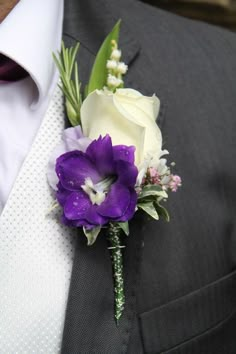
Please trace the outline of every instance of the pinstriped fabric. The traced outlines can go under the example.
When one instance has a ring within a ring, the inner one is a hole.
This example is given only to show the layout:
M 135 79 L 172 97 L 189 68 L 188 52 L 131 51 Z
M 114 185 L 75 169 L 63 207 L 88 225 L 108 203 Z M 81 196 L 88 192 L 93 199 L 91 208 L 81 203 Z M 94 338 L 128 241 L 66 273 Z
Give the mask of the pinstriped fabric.
M 61 93 L 57 87 L 39 132 L 19 174 L 11 194 L 0 218 L 0 347 L 0 352 L 9 354 L 22 353 L 56 353 L 60 351 L 62 333 L 64 322 L 64 316 L 72 267 L 74 236 L 73 231 L 66 228 L 59 224 L 57 215 L 52 213 L 47 216 L 47 211 L 54 200 L 47 183 L 46 176 L 47 164 L 50 152 L 59 140 L 64 124 L 63 102 Z
M 124 317 L 118 330 L 111 327 L 108 303 L 112 304 L 108 275 L 103 276 L 104 270 L 109 269 L 109 259 L 101 258 L 105 246 L 101 237 L 94 247 L 78 255 L 75 259 L 64 331 L 63 353 L 131 353 L 158 353 L 158 348 L 178 354 L 235 354 L 236 346 L 234 333 L 235 317 L 227 317 L 234 308 L 229 300 L 234 296 L 235 278 L 225 297 L 221 280 L 236 268 L 235 255 L 235 202 L 236 198 L 235 179 L 235 106 L 235 67 L 236 39 L 235 34 L 204 24 L 178 17 L 134 0 L 88 1 L 68 0 L 66 4 L 65 31 L 69 37 L 81 40 L 80 64 L 82 82 L 87 82 L 86 76 L 88 63 L 104 37 L 111 27 L 111 19 L 122 18 L 122 26 L 127 26 L 128 34 L 121 34 L 120 45 L 125 55 L 130 46 L 123 46 L 122 40 L 130 42 L 132 33 L 141 46 L 140 52 L 130 50 L 129 55 L 136 53 L 129 65 L 129 69 L 126 79 L 126 87 L 133 87 L 148 95 L 155 92 L 160 99 L 162 108 L 161 121 L 164 145 L 171 153 L 170 159 L 174 160 L 183 180 L 183 189 L 167 203 L 172 220 L 168 225 L 162 221 L 146 223 L 144 230 L 135 226 L 127 242 L 132 246 L 137 237 L 144 238 L 143 257 L 138 287 L 134 287 L 133 277 L 128 280 L 126 288 L 132 289 L 132 295 L 136 302 L 131 307 L 137 317 L 134 321 Z M 169 320 L 161 321 L 157 309 L 176 301 L 175 310 L 183 306 L 184 321 L 172 320 L 173 308 L 168 311 Z M 190 301 L 182 297 L 204 288 L 218 280 L 220 285 L 209 292 L 210 297 L 201 291 Z M 126 246 L 126 255 L 132 260 L 131 265 L 124 268 L 134 272 L 132 247 Z M 176 332 L 168 331 L 177 321 Z M 130 345 L 122 347 L 120 338 Z M 195 306 L 200 309 L 195 317 Z M 225 322 L 218 327 L 217 320 Z M 160 338 L 165 341 L 165 345 L 158 342 Z M 130 307 L 128 295 L 126 309 Z M 158 325 L 162 332 L 156 333 Z M 139 315 L 146 314 L 141 321 Z M 183 347 L 175 350 L 175 345 Z M 96 267 L 92 266 L 96 258 Z M 79 253 L 83 245 L 78 247 Z
M 231 320 L 232 315 L 236 310 L 236 271 L 230 274 L 209 285 L 162 306 L 151 310 L 140 315 L 140 321 L 145 344 L 145 349 L 148 353 L 161 352 L 170 347 L 174 347 L 185 342 L 187 343 L 194 337 L 199 337 L 208 332 L 213 331 L 215 327 L 219 326 L 228 320 Z M 234 322 L 235 324 L 235 315 Z

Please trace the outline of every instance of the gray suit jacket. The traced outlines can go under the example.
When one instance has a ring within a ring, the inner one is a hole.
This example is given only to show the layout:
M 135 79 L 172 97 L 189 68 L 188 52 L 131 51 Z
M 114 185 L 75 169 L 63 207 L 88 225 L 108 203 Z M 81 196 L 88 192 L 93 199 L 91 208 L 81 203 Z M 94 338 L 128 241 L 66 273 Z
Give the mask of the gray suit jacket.
M 82 235 L 78 235 L 78 242 L 74 263 L 63 338 L 62 354 L 91 353 L 122 353 L 211 354 L 236 354 L 236 228 L 235 212 L 236 206 L 236 59 L 236 35 L 225 30 L 179 17 L 162 11 L 134 0 L 65 0 L 64 38 L 67 45 L 74 45 L 77 40 L 81 43 L 79 65 L 82 82 L 86 83 L 96 51 L 117 20 L 122 17 L 121 46 L 129 69 L 126 79 L 126 87 L 132 87 L 148 95 L 157 94 L 161 101 L 161 109 L 158 123 L 163 132 L 164 146 L 171 152 L 170 159 L 175 161 L 183 182 L 182 190 L 171 197 L 168 206 L 171 216 L 171 223 L 146 221 L 140 214 L 131 223 L 131 234 L 126 240 L 125 258 L 126 310 L 118 328 L 113 320 L 113 292 L 111 268 L 105 237 L 100 236 L 95 245 L 89 248 Z

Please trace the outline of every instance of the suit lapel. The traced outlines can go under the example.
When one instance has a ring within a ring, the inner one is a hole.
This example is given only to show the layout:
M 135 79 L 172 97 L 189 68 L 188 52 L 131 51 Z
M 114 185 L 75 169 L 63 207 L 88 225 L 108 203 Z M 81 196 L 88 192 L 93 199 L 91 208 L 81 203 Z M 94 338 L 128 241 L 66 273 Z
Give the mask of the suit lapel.
M 56 352 L 60 349 L 64 317 L 71 272 L 73 253 L 73 231 L 60 225 L 52 213 L 47 217 L 47 212 L 54 200 L 49 188 L 46 177 L 46 173 L 49 156 L 56 143 L 59 141 L 64 125 L 63 103 L 61 91 L 57 88 L 36 138 L 19 174 L 9 198 L 0 218 L 0 267 L 1 271 L 0 284 L 0 308 L 4 326 L 1 327 L 0 348 L 8 349 L 13 352 L 32 352 L 49 351 Z
M 118 328 L 114 319 L 114 301 L 112 267 L 105 233 L 101 234 L 93 247 L 88 247 L 83 233 L 79 232 L 76 249 L 66 315 L 62 348 L 62 353 L 96 353 L 126 352 L 129 340 L 130 333 L 135 314 L 136 290 L 139 274 L 143 232 L 143 223 L 139 215 L 131 224 L 131 234 L 129 238 L 124 237 L 124 243 L 126 247 L 124 253 L 125 284 L 126 292 L 126 303 L 125 312 Z M 104 38 L 110 31 L 118 19 L 111 3 L 100 0 L 96 4 L 90 0 L 85 2 L 81 1 L 67 1 L 65 5 L 64 38 L 66 45 L 75 45 L 75 40 L 81 42 L 79 69 L 83 84 L 87 82 L 90 69 L 96 53 Z M 122 49 L 126 63 L 131 63 L 139 52 L 139 45 L 127 28 L 126 24 L 122 22 L 122 28 L 120 45 Z

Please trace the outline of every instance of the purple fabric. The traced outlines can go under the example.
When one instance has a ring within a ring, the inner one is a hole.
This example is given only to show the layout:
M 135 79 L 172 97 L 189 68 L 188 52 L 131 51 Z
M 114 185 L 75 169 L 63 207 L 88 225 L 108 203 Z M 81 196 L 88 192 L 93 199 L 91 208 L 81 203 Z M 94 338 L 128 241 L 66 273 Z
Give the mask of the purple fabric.
M 67 225 L 76 227 L 83 226 L 88 229 L 98 226 L 102 226 L 112 221 L 128 221 L 134 214 L 137 201 L 137 195 L 135 191 L 135 187 L 138 171 L 134 163 L 134 156 L 135 148 L 123 146 L 112 146 L 111 136 L 107 135 L 104 138 L 100 137 L 96 140 L 92 141 L 85 152 L 76 150 L 67 152 L 59 157 L 56 162 L 56 171 L 59 181 L 56 194 L 58 202 L 63 208 L 63 213 L 62 222 Z M 84 192 L 84 185 L 89 177 L 93 187 L 92 192 L 96 194 L 99 189 L 108 178 L 111 178 L 108 190 L 104 187 L 101 192 L 106 191 L 105 198 L 101 203 L 92 203 L 89 192 Z
M 28 76 L 29 75 L 27 71 L 25 70 L 15 62 L 9 58 L 2 54 L 0 54 L 0 81 L 3 82 L 7 83 L 8 82 L 12 82 L 20 80 Z

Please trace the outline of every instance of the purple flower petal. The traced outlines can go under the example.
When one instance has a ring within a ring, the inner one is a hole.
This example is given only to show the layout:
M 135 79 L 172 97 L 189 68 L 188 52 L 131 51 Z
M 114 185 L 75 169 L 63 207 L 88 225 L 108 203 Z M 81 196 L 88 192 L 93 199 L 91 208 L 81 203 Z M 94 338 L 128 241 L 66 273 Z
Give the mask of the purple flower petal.
M 86 220 L 89 224 L 93 224 L 97 226 L 106 224 L 109 220 L 108 218 L 98 214 L 98 210 L 99 206 L 95 205 L 91 205 L 93 206 L 87 211 L 85 218 Z
M 67 219 L 65 215 L 63 214 L 61 217 L 61 222 L 65 225 L 71 227 L 87 227 L 85 228 L 89 230 L 95 227 L 95 225 L 89 224 L 86 220 L 82 219 L 76 220 L 71 220 Z
M 66 215 L 65 217 L 64 212 L 61 216 L 61 220 L 62 224 L 66 225 L 67 226 L 71 227 L 75 226 L 73 223 L 73 221 L 66 218 Z
M 78 151 L 74 151 L 72 152 L 68 152 L 62 155 L 57 159 L 56 166 L 56 171 L 59 179 L 63 187 L 67 189 L 72 191 L 76 191 L 80 189 L 82 184 L 84 184 L 85 178 L 90 177 L 94 183 L 100 182 L 101 178 L 92 162 L 86 154 L 82 152 Z
M 94 140 L 88 147 L 86 151 L 86 152 L 91 159 L 94 163 L 100 175 L 104 176 L 111 175 L 114 173 L 114 165 L 113 152 L 112 143 L 111 139 L 109 135 L 106 135 L 103 139 L 101 136 L 96 140 Z
M 119 183 L 128 187 L 134 187 L 134 185 L 135 185 L 138 173 L 138 170 L 136 166 L 134 165 L 121 160 L 118 160 L 116 164 L 116 175 L 118 176 L 117 183 Z
M 68 128 L 64 130 L 62 134 L 62 138 L 64 141 L 68 139 L 76 140 L 84 137 L 82 130 L 80 125 L 77 126 Z
M 88 195 L 81 190 L 82 191 L 76 192 L 72 192 L 67 199 L 66 202 L 64 206 L 64 214 L 67 219 L 72 220 L 77 220 L 82 218 L 83 219 L 91 205 L 91 203 L 88 197 Z
M 58 177 L 55 170 L 56 159 L 63 154 L 67 152 L 75 150 L 79 150 L 83 152 L 85 152 L 88 146 L 91 142 L 92 140 L 88 138 L 83 136 L 82 131 L 80 126 L 76 126 L 78 127 L 69 128 L 65 130 L 62 134 L 62 138 L 61 142 L 57 145 L 51 154 L 48 166 L 47 175 L 48 180 L 51 187 L 55 190 L 57 190 Z
M 122 185 L 118 183 L 114 183 L 111 187 L 111 188 L 104 202 L 99 206 L 97 210 L 100 215 L 113 219 L 119 218 L 124 215 L 130 203 L 130 193 L 129 189 Z
M 116 221 L 124 222 L 130 220 L 133 216 L 134 215 L 137 203 L 137 194 L 135 190 L 132 190 L 130 196 L 130 202 L 128 207 L 124 215 Z
M 57 190 L 56 195 L 57 200 L 60 205 L 64 206 L 64 203 L 65 205 L 67 199 L 72 192 L 65 189 L 60 182 L 59 182 L 57 186 Z
M 62 143 L 64 150 L 61 154 L 67 152 L 75 150 L 79 150 L 80 151 L 85 152 L 87 148 L 92 141 L 92 140 L 84 136 L 83 134 L 80 125 L 75 127 L 68 128 L 63 132 L 62 137 Z
M 114 160 L 121 160 L 131 163 L 129 164 L 134 164 L 135 154 L 135 147 L 133 146 L 117 145 L 113 147 L 113 150 Z
M 137 200 L 137 195 L 134 189 L 137 177 L 138 171 L 134 163 L 134 154 L 135 148 L 132 146 L 128 147 L 123 145 L 112 147 L 112 140 L 107 134 L 104 138 L 100 137 L 92 142 L 87 148 L 85 152 L 77 150 L 66 152 L 59 157 L 56 162 L 56 171 L 59 181 L 57 185 L 57 200 L 63 208 L 62 222 L 69 226 L 80 227 L 84 227 L 89 230 L 97 226 L 101 226 L 107 224 L 111 221 L 127 221 L 132 217 L 135 211 Z M 74 131 L 72 127 L 63 134 L 63 139 L 71 146 L 78 140 L 84 139 L 80 128 Z M 105 199 L 100 205 L 91 203 L 90 194 L 97 191 L 106 193 Z M 81 188 L 85 183 L 86 178 L 90 178 L 91 182 L 87 186 L 86 192 Z

